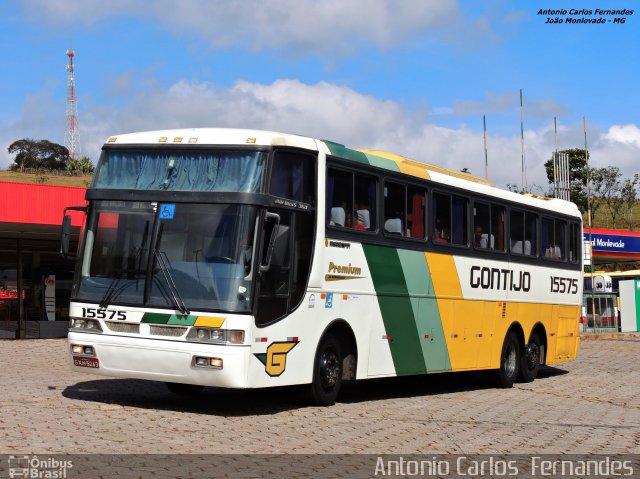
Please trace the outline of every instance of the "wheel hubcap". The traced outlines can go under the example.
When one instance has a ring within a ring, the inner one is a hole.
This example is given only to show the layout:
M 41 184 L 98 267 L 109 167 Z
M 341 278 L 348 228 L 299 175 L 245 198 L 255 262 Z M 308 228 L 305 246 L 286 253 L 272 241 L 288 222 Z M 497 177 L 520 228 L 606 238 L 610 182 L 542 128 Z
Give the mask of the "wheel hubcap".
M 515 345 L 511 344 L 508 348 L 506 352 L 503 364 L 506 373 L 508 377 L 512 376 L 516 372 L 517 354 Z
M 337 355 L 332 350 L 328 350 L 323 353 L 320 362 L 320 384 L 324 390 L 334 388 L 338 381 L 340 373 L 340 364 Z
M 540 350 L 538 344 L 531 344 L 526 348 L 527 366 L 530 370 L 534 370 L 539 363 L 540 357 Z

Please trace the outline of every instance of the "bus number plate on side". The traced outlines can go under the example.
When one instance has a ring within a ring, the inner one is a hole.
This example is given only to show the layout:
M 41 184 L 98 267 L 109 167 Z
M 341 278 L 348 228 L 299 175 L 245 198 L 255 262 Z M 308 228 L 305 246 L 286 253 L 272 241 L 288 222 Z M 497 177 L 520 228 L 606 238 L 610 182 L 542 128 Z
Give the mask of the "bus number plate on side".
M 73 356 L 73 361 L 74 365 L 80 367 L 99 368 L 99 360 L 96 358 L 92 358 Z

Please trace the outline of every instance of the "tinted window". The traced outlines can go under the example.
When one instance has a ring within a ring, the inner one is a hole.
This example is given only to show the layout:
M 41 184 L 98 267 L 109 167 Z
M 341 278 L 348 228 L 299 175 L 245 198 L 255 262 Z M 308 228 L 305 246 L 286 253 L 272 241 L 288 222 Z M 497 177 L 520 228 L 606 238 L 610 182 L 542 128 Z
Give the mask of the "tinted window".
M 426 194 L 424 189 L 393 182 L 386 182 L 384 192 L 384 227 L 385 235 L 424 239 L 425 235 L 425 216 Z
M 376 222 L 376 201 L 377 179 L 372 176 L 329 168 L 327 178 L 327 225 L 334 227 L 362 231 L 375 231 L 377 227 Z
M 269 192 L 273 195 L 307 203 L 315 204 L 315 158 L 310 155 L 306 155 L 295 152 L 278 150 L 274 155 L 270 181 Z
M 433 218 L 432 223 L 433 227 L 432 240 L 437 243 L 449 243 L 459 245 L 468 245 L 468 199 L 441 193 L 435 193 L 433 196 L 433 206 L 432 204 Z

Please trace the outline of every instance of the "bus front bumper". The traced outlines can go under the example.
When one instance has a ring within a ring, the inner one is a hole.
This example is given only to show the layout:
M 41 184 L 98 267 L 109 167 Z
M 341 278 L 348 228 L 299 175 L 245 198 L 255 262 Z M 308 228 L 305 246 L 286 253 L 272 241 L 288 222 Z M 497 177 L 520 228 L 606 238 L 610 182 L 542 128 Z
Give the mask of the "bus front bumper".
M 250 346 L 229 346 L 165 340 L 73 332 L 68 333 L 71 368 L 76 371 L 123 378 L 132 378 L 166 382 L 180 383 L 229 388 L 247 388 L 247 365 L 250 352 Z M 78 349 L 83 349 L 82 353 L 73 352 L 74 345 Z

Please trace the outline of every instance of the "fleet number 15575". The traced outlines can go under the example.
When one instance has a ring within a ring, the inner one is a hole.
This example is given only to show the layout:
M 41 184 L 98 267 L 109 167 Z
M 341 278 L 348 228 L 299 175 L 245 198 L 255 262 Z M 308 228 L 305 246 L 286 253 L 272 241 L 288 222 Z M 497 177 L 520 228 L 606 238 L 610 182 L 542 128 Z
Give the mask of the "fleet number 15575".
M 82 307 L 82 313 L 83 317 L 88 318 L 107 319 L 111 320 L 115 319 L 120 320 L 127 320 L 126 311 L 109 310 L 100 308 L 88 308 Z
M 559 293 L 578 294 L 578 280 L 574 278 L 570 278 L 551 276 L 550 291 L 553 293 Z

